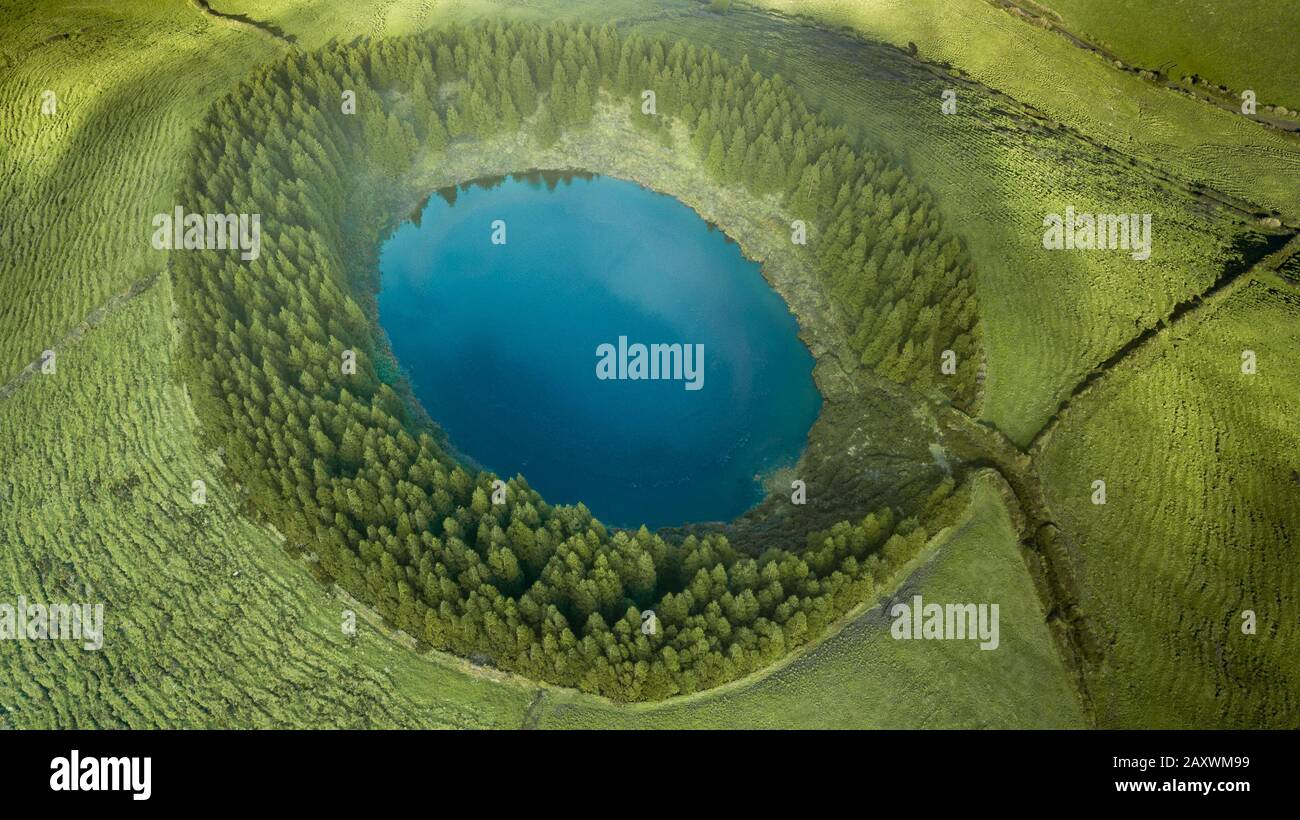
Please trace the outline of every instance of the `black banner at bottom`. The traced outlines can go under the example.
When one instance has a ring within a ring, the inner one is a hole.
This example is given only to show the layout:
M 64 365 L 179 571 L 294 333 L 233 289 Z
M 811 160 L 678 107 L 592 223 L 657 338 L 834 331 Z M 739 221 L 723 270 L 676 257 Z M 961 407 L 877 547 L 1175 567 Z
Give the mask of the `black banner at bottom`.
M 196 731 L 18 731 L 5 733 L 0 762 L 7 799 L 26 799 L 50 808 L 103 806 L 130 812 L 162 807 L 253 808 L 264 805 L 343 809 L 406 800 L 426 801 L 441 792 L 495 807 L 573 800 L 588 807 L 637 805 L 652 795 L 732 812 L 740 804 L 807 806 L 812 801 L 903 796 L 920 808 L 929 795 L 945 801 L 961 795 L 1008 805 L 1032 807 L 1164 801 L 1176 807 L 1191 799 L 1219 809 L 1257 798 L 1287 799 L 1295 782 L 1295 732 L 1207 731 L 947 731 L 807 732 L 590 732 Z

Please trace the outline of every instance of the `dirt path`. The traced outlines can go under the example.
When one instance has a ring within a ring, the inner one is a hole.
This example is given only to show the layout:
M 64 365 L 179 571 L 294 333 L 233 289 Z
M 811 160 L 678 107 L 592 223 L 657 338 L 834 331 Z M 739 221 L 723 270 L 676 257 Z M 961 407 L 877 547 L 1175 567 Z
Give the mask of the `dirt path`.
M 545 699 L 546 694 L 545 689 L 538 688 L 533 697 L 528 707 L 521 724 L 520 729 L 530 730 L 539 728 L 539 723 L 542 711 L 541 707 Z
M 1114 354 L 1087 373 L 1023 450 L 994 426 L 978 420 L 951 406 L 937 406 L 933 408 L 940 425 L 944 448 L 959 456 L 967 469 L 992 468 L 1006 480 L 1009 491 L 1008 505 L 1014 504 L 1013 518 L 1019 520 L 1024 558 L 1042 600 L 1047 619 L 1072 676 L 1085 716 L 1092 722 L 1095 716 L 1084 671 L 1104 659 L 1101 645 L 1081 606 L 1077 579 L 1060 530 L 1053 517 L 1037 471 L 1038 460 L 1052 432 L 1067 415 L 1075 400 L 1091 392 L 1100 382 L 1159 341 L 1175 328 L 1183 329 L 1211 315 L 1220 305 L 1249 283 L 1278 268 L 1300 252 L 1300 233 L 1279 248 L 1243 271 L 1227 271 L 1206 290 L 1175 307 L 1168 317 L 1124 343 Z
M 1177 305 L 1165 319 L 1138 334 L 1115 351 L 1112 355 L 1088 372 L 1061 402 L 1057 409 L 1031 440 L 1027 451 L 1034 457 L 1041 453 L 1049 437 L 1066 415 L 1075 401 L 1093 390 L 1098 383 L 1120 366 L 1134 358 L 1175 327 L 1182 329 L 1201 321 L 1235 293 L 1262 274 L 1275 271 L 1300 251 L 1300 234 L 1296 234 L 1285 245 L 1257 262 L 1245 271 L 1227 272 L 1203 292 Z
M 279 26 L 254 19 L 242 14 L 229 14 L 218 11 L 212 7 L 209 0 L 191 0 L 191 5 L 205 16 L 220 24 L 264 35 L 282 43 L 293 49 L 297 48 L 295 37 L 283 31 Z

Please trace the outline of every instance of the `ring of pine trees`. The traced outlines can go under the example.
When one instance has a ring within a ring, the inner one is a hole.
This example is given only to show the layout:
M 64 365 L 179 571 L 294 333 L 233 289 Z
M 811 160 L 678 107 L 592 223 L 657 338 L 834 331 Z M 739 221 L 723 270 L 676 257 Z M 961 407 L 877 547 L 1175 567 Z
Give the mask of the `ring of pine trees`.
M 498 23 L 294 53 L 217 102 L 196 137 L 177 200 L 195 213 L 261 213 L 262 253 L 252 262 L 220 249 L 170 254 L 179 318 L 178 362 L 207 444 L 221 451 L 252 512 L 278 529 L 324 583 L 335 583 L 424 644 L 538 679 L 620 700 L 655 700 L 712 687 L 755 671 L 819 635 L 907 561 L 965 503 L 948 480 L 909 518 L 889 508 L 806 535 L 806 541 L 752 554 L 731 544 L 723 531 L 670 537 L 645 530 L 609 532 L 582 506 L 550 506 L 519 477 L 509 480 L 505 504 L 490 503 L 494 475 L 459 462 L 390 369 L 374 306 L 376 275 L 357 275 L 353 227 L 360 217 L 350 208 L 375 163 L 398 173 L 419 157 L 524 126 L 544 145 L 588 120 L 600 99 L 639 111 L 642 88 L 656 89 L 659 119 L 675 118 L 692 130 L 692 145 L 722 185 L 742 185 L 780 200 L 816 232 L 817 271 L 851 335 L 852 354 L 880 374 L 969 403 L 975 388 L 971 377 L 936 378 L 940 350 L 951 349 L 965 362 L 979 357 L 971 262 L 958 241 L 941 227 L 930 197 L 887 160 L 849 145 L 844 133 L 809 111 L 788 85 L 693 45 L 622 36 L 610 27 Z M 343 351 L 356 351 L 356 375 L 339 375 Z M 340 112 L 344 89 L 356 92 L 355 114 Z M 643 629 L 645 610 L 654 611 L 654 630 Z

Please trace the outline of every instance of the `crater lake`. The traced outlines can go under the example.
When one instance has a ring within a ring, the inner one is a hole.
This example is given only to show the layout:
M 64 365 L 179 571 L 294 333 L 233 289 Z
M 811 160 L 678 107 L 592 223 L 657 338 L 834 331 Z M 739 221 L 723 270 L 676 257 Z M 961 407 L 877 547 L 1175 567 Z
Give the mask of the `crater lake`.
M 506 479 L 520 473 L 551 504 L 583 503 L 604 523 L 618 528 L 732 520 L 762 500 L 764 477 L 796 463 L 823 402 L 812 379 L 814 359 L 798 337 L 798 325 L 788 307 L 736 245 L 680 201 L 624 180 L 531 174 L 430 197 L 416 219 L 398 226 L 380 250 L 379 318 L 394 354 L 425 411 L 444 429 L 457 452 Z

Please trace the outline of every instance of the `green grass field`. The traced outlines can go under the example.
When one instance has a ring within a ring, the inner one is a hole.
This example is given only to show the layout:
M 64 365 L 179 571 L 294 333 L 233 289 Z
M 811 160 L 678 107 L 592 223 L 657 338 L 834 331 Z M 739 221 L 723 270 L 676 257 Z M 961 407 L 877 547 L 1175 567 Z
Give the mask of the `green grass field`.
M 974 78 L 1113 148 L 1205 182 L 1212 187 L 1286 214 L 1294 224 L 1300 213 L 1300 191 L 1292 184 L 1298 163 L 1294 140 L 1229 112 L 1203 104 L 1118 71 L 1054 33 L 1025 23 L 985 0 L 759 0 L 753 5 L 804 16 L 828 26 L 842 27 L 900 46 L 915 42 L 923 59 L 950 63 Z M 1133 31 L 1164 33 L 1174 19 L 1176 29 L 1188 27 L 1179 10 L 1165 5 L 1156 17 L 1132 22 Z M 1259 61 L 1270 61 L 1272 74 L 1294 76 L 1294 60 L 1285 47 L 1258 47 Z M 1276 36 L 1285 38 L 1287 28 L 1280 25 Z
M 1262 103 L 1282 104 L 1292 109 L 1300 107 L 1300 74 L 1294 70 L 1294 33 L 1300 28 L 1300 8 L 1292 4 L 1247 0 L 1227 6 L 1207 0 L 1047 0 L 1039 5 L 1057 13 L 1067 28 L 1135 64 L 1150 68 L 1166 66 L 1164 73 L 1173 78 L 1194 74 L 1234 90 L 1253 89 Z M 1145 33 L 1144 21 L 1161 20 L 1161 37 L 1152 37 Z M 1286 54 L 1290 48 L 1293 58 L 1291 71 L 1277 64 L 1275 56 Z
M 0 565 L 0 598 L 78 599 L 88 583 L 110 609 L 105 650 L 93 654 L 60 642 L 0 644 L 0 725 L 13 727 L 202 726 L 659 727 L 682 726 L 1079 726 L 1088 723 L 1051 637 L 1002 497 L 980 482 L 963 523 L 936 540 L 897 594 L 1001 602 L 1004 648 L 985 653 L 966 643 L 893 642 L 881 609 L 871 607 L 778 669 L 678 702 L 629 708 L 484 672 L 456 659 L 418 654 L 363 618 L 356 639 L 339 629 L 345 607 L 242 512 L 216 458 L 198 445 L 172 367 L 172 290 L 167 276 L 102 318 L 94 311 L 162 269 L 148 245 L 147 215 L 169 207 L 194 127 L 213 100 L 291 46 L 273 36 L 206 16 L 191 2 L 86 4 L 12 3 L 0 27 L 0 385 Z M 1250 209 L 1275 210 L 1292 226 L 1300 219 L 1300 150 L 1292 139 L 1115 70 L 1055 34 L 1028 25 L 983 0 L 756 2 L 893 44 L 873 43 L 740 7 L 716 16 L 698 2 L 397 2 L 369 5 L 306 0 L 215 0 L 218 9 L 272 23 L 305 49 L 363 34 L 397 34 L 482 16 L 618 20 L 625 29 L 688 37 L 781 75 L 860 139 L 894 154 L 935 195 L 946 222 L 965 238 L 977 262 L 988 371 L 979 416 L 1025 446 L 1089 371 L 1240 261 L 1239 243 L 1257 227 L 1249 213 L 1208 202 L 1197 186 L 1219 190 Z M 1098 726 L 1300 726 L 1295 545 L 1300 542 L 1300 444 L 1288 412 L 1300 399 L 1295 289 L 1243 287 L 1204 320 L 1125 361 L 1065 413 L 1037 465 L 1079 579 L 1082 602 L 1105 644 L 1105 660 L 1084 670 Z M 1177 60 L 1205 76 L 1297 104 L 1287 45 L 1219 36 L 1235 24 L 1195 25 L 1184 7 L 1159 10 L 1166 37 L 1130 40 L 1102 3 L 1049 2 L 1070 23 L 1139 63 Z M 1039 243 L 1044 212 L 1111 207 L 1155 214 L 1157 252 L 1144 264 L 1119 256 L 1047 253 Z M 58 347 L 57 373 L 10 382 L 48 347 Z M 924 60 L 949 62 L 966 72 L 962 80 L 911 59 L 899 47 L 912 41 Z M 187 499 L 192 479 L 209 482 L 209 504 L 197 515 Z M 1108 481 L 1107 506 L 1088 503 L 1092 478 Z M 940 92 L 958 88 L 958 115 L 940 114 Z M 1258 352 L 1259 374 L 1240 374 L 1241 349 Z M 1259 634 L 1240 633 L 1240 610 L 1257 612 Z M 41 92 L 55 91 L 59 113 L 41 117 Z M 1220 50 L 1195 47 L 1201 35 L 1227 44 Z
M 1042 467 L 1048 494 L 1079 570 L 1084 607 L 1099 618 L 1103 638 L 1111 643 L 1105 662 L 1089 672 L 1088 681 L 1101 724 L 1124 726 L 1300 726 L 1300 667 L 1294 662 L 1300 606 L 1295 597 L 1300 523 L 1300 440 L 1292 411 L 1300 400 L 1300 376 L 1295 365 L 1300 336 L 1300 295 L 1292 289 L 1280 294 L 1254 282 L 1231 297 L 1201 323 L 1144 352 L 1079 401 L 1047 441 Z M 1091 503 L 1093 479 L 1107 481 L 1107 504 Z M 1242 611 L 1253 610 L 1258 620 L 1258 634 L 1242 634 Z M 1241 373 L 1243 350 L 1254 350 L 1258 370 L 1253 376 Z

